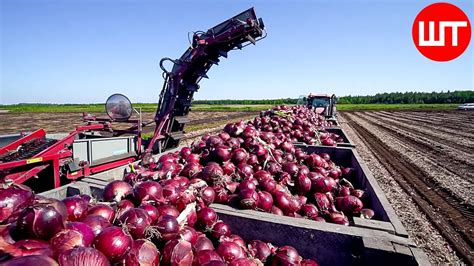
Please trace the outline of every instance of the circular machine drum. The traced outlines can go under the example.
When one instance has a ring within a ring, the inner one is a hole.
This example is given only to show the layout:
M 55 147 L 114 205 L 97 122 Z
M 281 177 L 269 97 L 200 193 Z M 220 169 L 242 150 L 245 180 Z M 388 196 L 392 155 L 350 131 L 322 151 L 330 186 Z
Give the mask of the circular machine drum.
M 107 113 L 110 118 L 115 121 L 126 121 L 131 117 L 132 113 L 132 106 L 130 100 L 125 96 L 121 94 L 113 94 L 107 99 L 105 107 Z

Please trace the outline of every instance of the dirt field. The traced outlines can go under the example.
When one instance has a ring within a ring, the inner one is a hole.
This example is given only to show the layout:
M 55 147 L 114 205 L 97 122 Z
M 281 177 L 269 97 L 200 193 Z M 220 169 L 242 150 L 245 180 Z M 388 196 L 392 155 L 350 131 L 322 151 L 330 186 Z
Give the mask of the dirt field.
M 437 112 L 396 112 L 374 111 L 345 113 L 341 115 L 342 124 L 357 145 L 357 149 L 363 156 L 369 167 L 373 171 L 389 200 L 394 207 L 413 239 L 429 256 L 433 263 L 452 263 L 459 262 L 458 256 L 466 262 L 473 263 L 474 217 L 474 113 L 453 111 Z
M 83 125 L 81 113 L 5 113 L 0 115 L 0 134 L 8 134 L 17 133 L 23 131 L 32 131 L 43 127 L 47 133 L 61 133 L 73 131 L 76 126 Z M 218 124 L 224 124 L 228 121 L 233 121 L 254 116 L 259 112 L 203 112 L 197 111 L 195 112 L 190 112 L 189 117 L 192 121 L 187 125 L 189 132 L 208 127 L 214 127 Z M 143 121 L 152 121 L 155 113 L 143 113 Z M 155 128 L 153 123 L 146 131 L 151 131 Z M 97 116 L 105 117 L 104 113 Z

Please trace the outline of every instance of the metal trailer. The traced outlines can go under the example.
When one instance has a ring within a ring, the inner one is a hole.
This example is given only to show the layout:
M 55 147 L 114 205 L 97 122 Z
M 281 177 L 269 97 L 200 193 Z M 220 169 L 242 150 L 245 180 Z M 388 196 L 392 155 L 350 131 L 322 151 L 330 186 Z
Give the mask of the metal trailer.
M 300 218 L 277 216 L 272 214 L 250 210 L 241 210 L 220 204 L 212 204 L 211 207 L 216 210 L 220 218 L 231 225 L 233 232 L 242 236 L 245 240 L 260 239 L 272 242 L 278 245 L 291 245 L 300 250 L 302 255 L 306 257 L 315 257 L 321 265 L 385 264 L 404 265 L 430 265 L 426 255 L 409 239 L 406 231 L 371 173 L 361 159 L 355 149 L 318 146 L 299 146 L 309 153 L 328 153 L 336 164 L 346 167 L 354 167 L 354 173 L 351 180 L 355 186 L 364 189 L 367 195 L 367 202 L 374 211 L 375 215 L 373 220 L 367 220 L 355 217 L 352 226 L 346 226 L 335 224 L 318 222 Z M 68 196 L 81 193 L 90 195 L 100 200 L 103 187 L 112 180 L 122 178 L 125 166 L 95 175 L 78 182 L 43 193 L 44 196 L 61 199 Z

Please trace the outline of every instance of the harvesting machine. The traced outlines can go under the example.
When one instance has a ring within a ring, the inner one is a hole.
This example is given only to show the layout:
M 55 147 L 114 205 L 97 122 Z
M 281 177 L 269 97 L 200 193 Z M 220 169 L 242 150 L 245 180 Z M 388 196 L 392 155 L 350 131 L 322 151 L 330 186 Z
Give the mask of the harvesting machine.
M 336 102 L 337 98 L 333 93 L 332 95 L 326 94 L 313 94 L 311 93 L 307 96 L 301 96 L 298 101 L 298 105 L 299 104 L 307 106 L 312 109 L 319 114 L 324 115 L 327 119 L 331 119 L 336 120 L 337 115 L 336 108 Z
M 0 137 L 0 178 L 12 180 L 17 183 L 25 183 L 37 191 L 41 191 L 56 187 L 75 179 L 121 166 L 153 154 L 159 153 L 177 147 L 184 134 L 184 127 L 189 120 L 187 116 L 190 110 L 193 95 L 199 88 L 199 83 L 202 78 L 208 78 L 206 73 L 214 65 L 218 65 L 220 59 L 227 56 L 229 51 L 241 49 L 266 37 L 263 20 L 257 17 L 253 7 L 211 28 L 205 32 L 201 31 L 194 32 L 190 41 L 190 46 L 179 59 L 162 58 L 159 65 L 163 72 L 164 83 L 160 95 L 157 110 L 153 121 L 143 122 L 141 116 L 141 111 L 133 108 L 128 98 L 120 94 L 115 94 L 109 97 L 105 106 L 108 118 L 101 118 L 85 113 L 83 115 L 84 125 L 76 127 L 74 131 L 64 136 L 58 137 L 47 135 L 44 129 L 39 129 L 33 132 Z M 155 123 L 154 135 L 148 140 L 142 139 L 142 129 Z M 172 63 L 172 67 L 169 71 L 165 66 L 166 61 Z M 135 111 L 138 115 L 138 119 L 130 119 Z

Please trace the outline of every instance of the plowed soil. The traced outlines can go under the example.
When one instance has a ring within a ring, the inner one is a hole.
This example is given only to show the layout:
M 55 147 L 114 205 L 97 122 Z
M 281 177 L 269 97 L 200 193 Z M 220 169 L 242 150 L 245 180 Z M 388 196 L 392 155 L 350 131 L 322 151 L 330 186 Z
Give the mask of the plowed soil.
M 473 264 L 474 218 L 474 122 L 474 112 L 400 112 L 373 111 L 342 113 L 343 125 L 359 143 L 357 149 L 371 154 L 368 164 L 377 176 L 377 171 L 381 174 L 378 178 L 381 185 L 411 236 L 429 256 L 433 263 L 457 262 L 457 256 L 469 264 Z M 432 226 L 419 226 L 427 222 Z
M 11 134 L 18 133 L 22 131 L 28 132 L 41 128 L 45 129 L 47 133 L 63 133 L 73 131 L 76 126 L 83 125 L 81 113 L 4 113 L 0 115 L 0 134 Z M 195 128 L 206 128 L 208 124 L 211 127 L 215 127 L 217 122 L 218 123 L 222 122 L 224 125 L 226 121 L 233 121 L 246 118 L 250 116 L 254 116 L 259 112 L 190 112 L 189 117 L 191 122 L 187 124 L 192 131 Z M 144 122 L 149 121 L 153 121 L 154 113 L 143 113 L 142 116 Z M 150 124 L 152 125 L 145 128 L 145 132 L 152 132 L 154 128 L 154 124 Z M 94 114 L 100 117 L 107 117 L 103 114 Z

